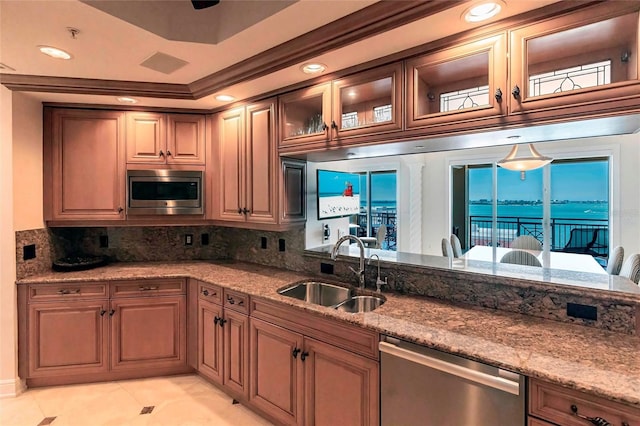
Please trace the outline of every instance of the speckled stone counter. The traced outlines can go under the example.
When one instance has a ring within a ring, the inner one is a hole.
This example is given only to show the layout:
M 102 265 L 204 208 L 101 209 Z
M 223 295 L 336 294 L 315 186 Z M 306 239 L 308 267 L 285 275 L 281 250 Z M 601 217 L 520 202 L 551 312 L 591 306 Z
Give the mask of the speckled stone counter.
M 519 314 L 446 303 L 432 298 L 415 297 L 384 293 L 388 301 L 373 312 L 358 314 L 349 314 L 279 295 L 276 290 L 291 283 L 311 277 L 304 274 L 247 263 L 178 262 L 174 263 L 120 263 L 82 272 L 60 273 L 52 272 L 39 274 L 20 280 L 18 284 L 57 282 L 77 282 L 175 277 L 188 277 L 220 285 L 258 297 L 276 301 L 314 313 L 352 323 L 387 334 L 549 381 L 617 401 L 640 407 L 640 337 L 571 324 L 562 323 Z

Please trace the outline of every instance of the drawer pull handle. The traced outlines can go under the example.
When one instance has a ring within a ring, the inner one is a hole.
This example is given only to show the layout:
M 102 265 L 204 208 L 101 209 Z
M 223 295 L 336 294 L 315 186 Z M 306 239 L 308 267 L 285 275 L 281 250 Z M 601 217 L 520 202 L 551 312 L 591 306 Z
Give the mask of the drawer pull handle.
M 115 313 L 116 312 L 115 309 L 113 309 L 109 312 L 109 316 L 112 317 Z
M 300 349 L 296 347 L 297 348 L 294 348 L 292 352 L 292 356 L 295 358 L 297 358 L 298 353 L 302 352 L 301 351 L 301 349 Z
M 230 305 L 234 305 L 236 302 L 233 297 L 229 296 L 227 296 L 227 301 Z M 244 302 L 245 301 L 241 300 L 237 302 L 238 306 L 244 306 Z
M 224 327 L 224 324 L 228 321 L 223 318 L 219 318 L 219 323 L 220 327 Z
M 100 316 L 104 316 L 106 312 L 106 310 L 101 310 L 100 312 Z
M 600 417 L 590 417 L 582 415 L 578 413 L 578 408 L 575 404 L 570 407 L 573 414 L 580 418 L 585 420 L 588 421 L 594 425 L 599 426 L 613 426 L 608 421 Z
M 221 319 L 220 317 L 216 316 L 214 318 L 214 324 L 217 325 L 218 325 L 218 323 Z
M 305 361 L 305 360 L 309 355 L 309 353 L 305 351 L 301 353 L 301 360 L 304 361 Z
M 209 296 L 213 297 L 217 296 L 217 292 L 211 292 L 211 293 L 206 289 L 205 288 L 202 292 L 203 295 L 205 296 Z
M 160 288 L 157 286 L 140 286 L 139 289 L 139 291 L 146 291 L 157 290 Z
M 80 289 L 79 288 L 77 289 L 59 289 L 57 293 L 61 295 L 75 294 L 79 294 L 80 293 Z

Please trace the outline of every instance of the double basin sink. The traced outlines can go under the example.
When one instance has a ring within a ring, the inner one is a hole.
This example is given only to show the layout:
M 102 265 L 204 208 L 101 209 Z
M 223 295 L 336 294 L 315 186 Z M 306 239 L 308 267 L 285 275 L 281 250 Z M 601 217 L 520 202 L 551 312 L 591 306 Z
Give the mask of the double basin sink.
M 385 299 L 381 296 L 367 295 L 357 294 L 353 289 L 335 284 L 315 281 L 304 281 L 278 290 L 278 294 L 315 304 L 324 306 L 351 313 L 368 312 L 372 311 L 384 303 Z

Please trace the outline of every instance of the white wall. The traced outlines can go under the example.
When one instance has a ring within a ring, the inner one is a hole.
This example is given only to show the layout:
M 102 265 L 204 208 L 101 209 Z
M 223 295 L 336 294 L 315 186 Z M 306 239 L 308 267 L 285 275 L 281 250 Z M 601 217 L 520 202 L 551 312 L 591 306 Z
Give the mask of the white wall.
M 321 245 L 321 224 L 317 221 L 316 204 L 316 168 L 349 171 L 396 169 L 398 173 L 398 251 L 441 256 L 441 239 L 450 234 L 450 168 L 451 164 L 490 163 L 504 157 L 511 147 L 495 147 L 378 158 L 361 159 L 319 163 L 309 163 L 308 188 L 308 215 L 306 248 Z M 611 160 L 611 213 L 610 235 L 614 245 L 623 245 L 626 253 L 640 253 L 640 166 L 640 134 L 624 135 L 539 143 L 535 146 L 542 153 L 553 158 L 575 158 L 579 156 L 609 156 Z M 345 219 L 330 220 L 333 230 L 335 226 L 348 227 Z M 333 242 L 338 238 L 332 234 Z
M 13 396 L 19 391 L 20 387 L 17 378 L 17 327 L 16 288 L 15 283 L 16 275 L 15 236 L 13 224 L 13 166 L 12 161 L 0 161 L 0 198 L 1 202 L 0 215 L 0 343 L 0 397 Z M 12 92 L 0 85 L 0 159 L 12 159 L 13 146 L 12 141 Z

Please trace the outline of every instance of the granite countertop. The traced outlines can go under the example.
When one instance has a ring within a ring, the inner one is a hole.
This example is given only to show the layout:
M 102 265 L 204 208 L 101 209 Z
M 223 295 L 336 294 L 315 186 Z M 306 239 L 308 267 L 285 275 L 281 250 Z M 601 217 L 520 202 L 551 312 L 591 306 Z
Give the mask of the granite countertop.
M 35 275 L 18 281 L 18 285 L 33 283 L 60 282 L 76 282 L 177 277 L 190 277 L 246 293 L 252 296 L 280 302 L 314 313 L 342 320 L 389 335 L 491 364 L 506 369 L 635 406 L 640 409 L 640 337 L 500 311 L 451 304 L 433 299 L 383 293 L 388 301 L 373 312 L 353 314 L 342 312 L 279 295 L 276 290 L 294 282 L 313 277 L 305 274 L 248 263 L 222 262 L 176 262 L 172 263 L 128 263 L 114 264 L 87 271 L 62 273 L 54 272 Z

